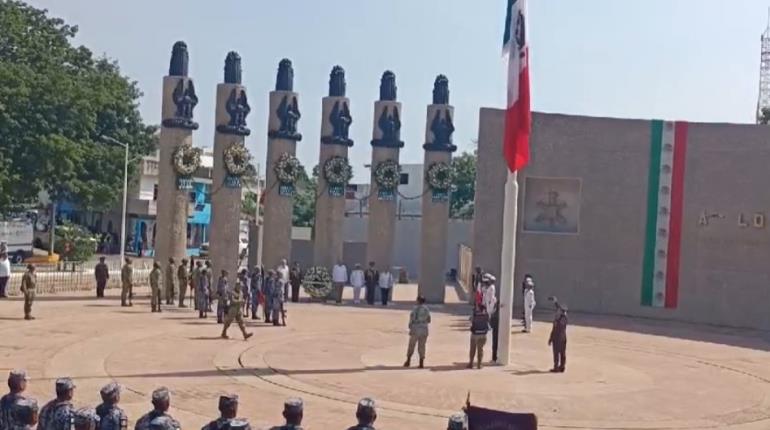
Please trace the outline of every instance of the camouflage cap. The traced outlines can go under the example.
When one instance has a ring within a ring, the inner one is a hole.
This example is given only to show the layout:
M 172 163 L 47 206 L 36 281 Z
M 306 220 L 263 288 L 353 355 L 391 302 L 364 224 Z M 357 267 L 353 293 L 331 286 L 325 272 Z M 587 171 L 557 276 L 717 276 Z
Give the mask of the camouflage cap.
M 153 402 L 162 401 L 169 401 L 170 399 L 170 393 L 167 387 L 160 387 L 158 388 L 152 392 L 152 400 Z
M 239 399 L 238 395 L 234 394 L 227 394 L 219 397 L 219 408 L 221 409 L 230 408 L 238 405 Z
M 9 372 L 8 381 L 9 383 L 13 383 L 13 382 L 17 383 L 23 381 L 28 381 L 29 379 L 25 370 L 21 369 L 14 369 Z
M 368 398 L 362 398 L 358 403 L 357 409 L 360 411 L 361 410 L 371 409 L 372 410 L 376 409 L 376 405 L 375 401 L 371 398 L 366 397 Z
M 246 419 L 240 418 L 236 418 L 231 420 L 230 419 L 229 425 L 230 426 L 228 426 L 230 430 L 250 430 L 251 428 L 249 423 Z
M 465 418 L 464 414 L 457 413 L 459 414 L 454 414 L 449 418 L 447 430 L 464 430 L 465 428 L 464 422 Z
M 152 430 L 178 430 L 175 422 L 169 416 L 165 415 L 161 415 L 151 420 L 148 427 Z
M 56 391 L 58 392 L 62 391 L 66 391 L 74 389 L 76 387 L 73 380 L 71 378 L 67 377 L 61 377 L 63 378 L 58 378 L 55 383 Z
M 303 400 L 300 398 L 289 398 L 284 402 L 284 406 L 285 410 L 290 411 L 302 411 L 304 406 Z
M 80 428 L 85 427 L 91 428 L 91 426 L 99 423 L 100 419 L 94 410 L 90 408 L 81 408 L 74 412 L 73 417 L 73 421 L 75 426 Z
M 101 388 L 100 393 L 103 398 L 113 398 L 121 393 L 121 387 L 117 382 L 112 382 Z

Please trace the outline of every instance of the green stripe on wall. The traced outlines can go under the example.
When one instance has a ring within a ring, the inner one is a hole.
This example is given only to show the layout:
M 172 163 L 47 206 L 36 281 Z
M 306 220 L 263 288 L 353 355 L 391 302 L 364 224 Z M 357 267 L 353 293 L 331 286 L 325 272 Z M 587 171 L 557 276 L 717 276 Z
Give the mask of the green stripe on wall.
M 658 204 L 660 167 L 662 144 L 663 121 L 654 119 L 651 123 L 651 137 L 650 164 L 648 178 L 647 217 L 645 245 L 645 249 L 643 263 L 642 286 L 642 297 L 641 302 L 643 306 L 652 306 L 653 300 L 653 295 L 654 265 L 657 228 Z

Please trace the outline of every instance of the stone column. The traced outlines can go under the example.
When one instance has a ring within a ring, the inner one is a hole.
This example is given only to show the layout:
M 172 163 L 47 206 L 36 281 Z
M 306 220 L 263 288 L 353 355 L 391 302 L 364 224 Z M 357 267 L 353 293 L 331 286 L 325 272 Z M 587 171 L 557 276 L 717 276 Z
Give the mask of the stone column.
M 348 158 L 348 148 L 354 144 L 349 137 L 349 128 L 352 121 L 349 105 L 349 100 L 345 95 L 346 84 L 343 68 L 335 65 L 330 75 L 329 88 L 329 96 L 322 98 L 321 146 L 320 150 L 318 186 L 315 213 L 314 246 L 314 264 L 331 269 L 336 262 L 342 260 L 343 252 L 343 222 L 345 214 L 345 189 L 351 174 Z M 327 175 L 329 171 L 341 179 L 334 183 L 334 178 Z
M 263 241 L 265 245 L 263 252 L 263 263 L 266 269 L 273 269 L 284 259 L 291 259 L 291 241 L 293 197 L 296 185 L 289 183 L 281 183 L 276 172 L 276 167 L 282 158 L 290 163 L 295 162 L 296 142 L 301 140 L 302 136 L 297 131 L 297 123 L 301 116 L 298 107 L 298 94 L 293 91 L 293 70 L 291 60 L 283 59 L 279 65 L 276 86 L 276 90 L 271 92 L 269 96 L 268 139 L 266 182 L 264 209 L 264 220 Z
M 251 132 L 246 126 L 246 118 L 250 111 L 245 88 L 241 84 L 241 57 L 235 52 L 230 52 L 225 61 L 224 83 L 217 85 L 215 118 L 216 128 L 213 150 L 212 192 L 211 199 L 212 209 L 210 235 L 210 257 L 215 280 L 219 275 L 221 270 L 227 270 L 229 283 L 233 285 L 237 277 L 239 258 L 240 215 L 242 204 L 242 189 L 241 178 L 250 164 L 250 156 L 245 147 L 244 140 Z
M 249 234 L 248 257 L 248 263 L 247 265 L 250 271 L 256 266 L 261 265 L 262 257 L 262 227 L 259 221 L 249 221 Z
M 379 271 L 391 270 L 393 263 L 393 252 L 395 236 L 395 225 L 397 209 L 397 189 L 400 182 L 399 153 L 404 144 L 400 137 L 401 121 L 401 103 L 396 101 L 395 74 L 389 70 L 382 75 L 380 87 L 380 99 L 374 103 L 374 119 L 373 126 L 370 195 L 368 201 L 369 211 L 367 249 L 367 261 L 374 262 Z M 377 177 L 378 169 L 382 171 L 385 180 L 382 187 L 378 182 Z M 395 186 L 391 188 L 386 185 L 389 179 Z
M 198 101 L 193 82 L 188 76 L 189 57 L 186 44 L 178 41 L 173 48 L 168 76 L 163 79 L 162 118 L 159 142 L 159 172 L 158 185 L 156 238 L 155 259 L 165 266 L 169 258 L 174 258 L 178 264 L 186 256 L 187 242 L 188 201 L 189 193 L 192 189 L 192 175 L 198 166 L 200 158 L 200 149 L 192 148 L 192 131 L 198 129 L 198 124 L 193 121 L 193 110 Z M 174 155 L 188 154 L 188 160 L 194 160 L 181 169 L 174 163 Z M 180 171 L 189 168 L 190 174 Z M 198 164 L 193 162 L 197 158 Z
M 421 261 L 419 279 L 419 294 L 425 297 L 428 302 L 444 303 L 445 295 L 446 250 L 449 208 L 451 176 L 446 169 L 451 166 L 451 155 L 457 148 L 452 144 L 453 122 L 453 107 L 448 104 L 449 100 L 448 79 L 440 74 L 435 80 L 433 92 L 433 103 L 427 107 L 426 141 L 423 147 L 425 151 L 424 162 L 425 175 L 424 182 L 425 193 L 422 200 L 421 239 Z M 431 171 L 440 172 L 437 176 L 438 182 L 446 181 L 444 183 L 431 185 Z

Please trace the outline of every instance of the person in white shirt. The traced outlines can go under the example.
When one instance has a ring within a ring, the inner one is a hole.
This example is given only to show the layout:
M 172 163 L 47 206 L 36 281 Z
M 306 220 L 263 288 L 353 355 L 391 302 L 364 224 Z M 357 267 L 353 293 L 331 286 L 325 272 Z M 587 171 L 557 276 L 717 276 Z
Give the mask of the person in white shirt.
M 525 317 L 525 323 L 524 328 L 522 331 L 527 333 L 531 332 L 533 316 L 533 311 L 536 304 L 535 297 L 534 289 L 535 285 L 532 277 L 528 277 L 525 281 L 524 305 Z
M 365 284 L 365 276 L 360 264 L 356 264 L 350 276 L 350 282 L 354 289 L 354 304 L 360 304 L 360 295 L 361 291 Z
M 286 259 L 282 259 L 280 264 L 276 269 L 277 274 L 279 279 L 284 287 L 284 300 L 285 302 L 289 300 L 290 273 L 290 268 Z
M 0 255 L 0 298 L 7 298 L 6 292 L 6 288 L 11 274 L 11 268 L 9 259 L 6 252 L 2 252 Z
M 336 303 L 338 304 L 342 303 L 342 296 L 344 287 L 348 280 L 348 273 L 347 268 L 341 260 L 333 267 L 332 274 L 332 280 L 334 288 L 335 298 Z
M 378 286 L 379 284 L 381 298 L 381 302 L 383 306 L 387 306 L 391 291 L 394 283 L 394 279 L 392 274 L 389 269 L 384 269 L 379 275 Z
M 481 284 L 482 298 L 482 304 L 484 304 L 485 308 L 489 310 L 494 310 L 497 301 L 496 294 L 496 289 L 495 284 L 496 278 L 492 275 L 487 273 L 482 276 Z

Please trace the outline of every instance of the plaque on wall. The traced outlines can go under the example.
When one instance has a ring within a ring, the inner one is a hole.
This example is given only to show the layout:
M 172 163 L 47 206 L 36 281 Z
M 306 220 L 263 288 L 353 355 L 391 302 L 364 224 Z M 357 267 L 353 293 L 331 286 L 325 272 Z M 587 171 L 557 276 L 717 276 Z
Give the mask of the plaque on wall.
M 330 184 L 328 187 L 328 195 L 331 197 L 344 197 L 345 195 L 345 187 L 344 185 Z
M 193 188 L 193 181 L 192 177 L 184 176 L 178 176 L 177 179 L 177 189 L 186 191 L 194 189 Z
M 279 184 L 278 191 L 278 195 L 286 197 L 290 197 L 294 195 L 294 188 L 293 184 Z
M 391 201 L 395 200 L 395 194 L 393 190 L 391 189 L 379 189 L 377 195 L 378 200 L 385 201 Z
M 524 188 L 523 232 L 562 234 L 579 234 L 579 218 L 581 195 L 581 180 L 576 178 L 526 177 Z

